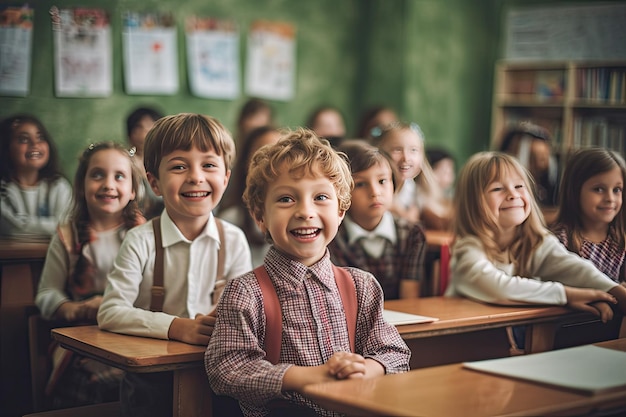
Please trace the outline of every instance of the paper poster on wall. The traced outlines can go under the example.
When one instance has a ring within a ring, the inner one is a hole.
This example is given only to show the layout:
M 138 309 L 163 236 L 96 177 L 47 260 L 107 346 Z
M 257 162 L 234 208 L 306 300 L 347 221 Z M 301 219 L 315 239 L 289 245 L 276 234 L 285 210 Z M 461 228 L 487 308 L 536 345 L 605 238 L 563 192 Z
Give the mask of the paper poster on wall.
M 105 10 L 84 8 L 59 9 L 54 5 L 50 10 L 54 42 L 55 82 L 55 94 L 60 97 L 102 97 L 109 96 L 112 91 L 112 57 L 111 34 L 109 19 Z
M 247 95 L 268 99 L 282 100 L 287 101 L 294 97 L 296 60 L 295 53 L 295 29 L 291 24 L 280 22 L 254 21 L 251 26 L 248 37 L 247 48 L 246 75 L 245 74 L 246 91 Z
M 171 13 L 145 13 L 125 12 L 123 16 L 123 28 L 122 33 L 125 89 L 128 94 L 176 94 L 179 88 L 177 43 L 175 21 Z
M 234 99 L 238 97 L 240 92 L 239 73 L 239 33 L 235 21 L 192 16 L 186 20 L 186 41 L 189 72 L 190 88 L 192 94 L 199 97 L 221 99 Z
M 0 6 L 0 95 L 13 96 L 28 96 L 30 85 L 33 24 L 33 9 L 27 5 L 22 6 Z

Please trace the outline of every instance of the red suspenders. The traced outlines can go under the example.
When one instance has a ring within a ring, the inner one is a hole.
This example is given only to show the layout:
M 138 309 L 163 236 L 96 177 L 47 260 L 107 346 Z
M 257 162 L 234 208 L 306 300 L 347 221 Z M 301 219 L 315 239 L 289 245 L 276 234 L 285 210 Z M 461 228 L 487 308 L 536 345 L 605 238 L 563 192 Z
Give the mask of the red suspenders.
M 264 310 L 266 317 L 266 332 L 265 343 L 266 359 L 274 364 L 279 363 L 282 338 L 282 314 L 278 298 L 274 287 L 264 266 L 259 266 L 254 271 L 255 275 L 260 286 L 263 298 Z M 333 271 L 335 279 L 345 311 L 351 351 L 355 353 L 355 343 L 356 321 L 358 305 L 357 306 L 356 291 L 353 279 L 347 270 L 333 265 Z

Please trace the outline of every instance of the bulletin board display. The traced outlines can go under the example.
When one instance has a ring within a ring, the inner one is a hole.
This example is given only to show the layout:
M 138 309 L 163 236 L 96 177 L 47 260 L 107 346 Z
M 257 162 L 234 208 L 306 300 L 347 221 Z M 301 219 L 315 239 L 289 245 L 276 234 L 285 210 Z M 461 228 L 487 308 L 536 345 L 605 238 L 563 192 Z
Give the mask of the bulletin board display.
M 585 3 L 573 5 L 541 6 L 511 8 L 506 12 L 505 31 L 504 58 L 508 60 L 559 60 L 626 60 L 626 2 L 623 3 Z

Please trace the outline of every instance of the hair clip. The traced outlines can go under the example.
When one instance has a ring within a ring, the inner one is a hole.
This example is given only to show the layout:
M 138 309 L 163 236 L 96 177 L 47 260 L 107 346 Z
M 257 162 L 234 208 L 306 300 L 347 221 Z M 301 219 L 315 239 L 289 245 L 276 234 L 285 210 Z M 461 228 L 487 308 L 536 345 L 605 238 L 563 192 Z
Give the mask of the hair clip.
M 129 155 L 132 157 L 134 157 L 136 153 L 136 147 L 134 146 L 132 147 L 128 150 Z
M 90 143 L 92 144 L 88 145 L 87 149 L 90 151 L 93 151 L 94 150 L 96 145 L 94 143 Z

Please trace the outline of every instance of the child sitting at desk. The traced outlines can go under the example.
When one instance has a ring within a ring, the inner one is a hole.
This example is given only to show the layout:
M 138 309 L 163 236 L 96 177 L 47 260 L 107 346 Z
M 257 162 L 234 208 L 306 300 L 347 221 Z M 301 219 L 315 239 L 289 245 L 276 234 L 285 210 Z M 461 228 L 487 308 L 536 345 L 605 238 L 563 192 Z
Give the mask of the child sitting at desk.
M 68 322 L 95 322 L 96 316 L 106 284 L 106 276 L 111 268 L 124 236 L 129 229 L 145 222 L 135 199 L 140 184 L 141 172 L 133 160 L 134 154 L 113 141 L 89 145 L 80 158 L 74 181 L 74 200 L 69 223 L 60 224 L 49 245 L 35 301 L 44 319 Z M 108 368 L 89 359 L 73 356 L 60 347 L 55 347 L 53 376 L 45 389 L 53 408 L 64 408 L 116 400 L 118 395 L 121 372 L 114 368 Z
M 383 294 L 380 286 L 372 275 L 358 269 L 333 267 L 326 245 L 333 239 L 350 203 L 352 180 L 347 162 L 332 149 L 328 141 L 320 141 L 313 132 L 301 129 L 286 136 L 274 145 L 262 148 L 254 155 L 249 171 L 244 200 L 260 227 L 273 242 L 262 266 L 228 283 L 218 306 L 216 326 L 205 355 L 205 366 L 213 391 L 237 398 L 244 415 L 267 415 L 270 406 L 283 415 L 334 415 L 330 411 L 322 409 L 300 394 L 304 386 L 311 383 L 350 378 L 366 378 L 409 370 L 410 352 L 395 327 L 382 320 Z M 276 322 L 264 319 L 270 306 L 267 288 L 268 281 L 283 319 Z M 345 295 L 357 298 L 351 302 L 342 302 Z M 269 403 L 277 399 L 286 400 L 283 404 Z M 269 336 L 278 332 L 278 341 Z
M 532 192 L 531 180 L 518 160 L 507 154 L 496 152 L 481 152 L 470 158 L 462 169 L 458 180 L 455 198 L 457 213 L 455 232 L 457 237 L 452 249 L 451 268 L 451 279 L 446 295 L 463 295 L 480 301 L 497 304 L 541 304 L 564 305 L 598 315 L 604 323 L 612 318 L 613 311 L 607 303 L 617 304 L 622 312 L 626 312 L 626 288 L 621 286 L 596 269 L 593 264 L 566 250 L 556 237 L 546 229 L 542 216 Z
M 58 162 L 56 147 L 50 135 L 40 120 L 31 115 L 21 114 L 5 118 L 0 124 L 0 236 L 20 238 L 28 238 L 51 239 L 60 220 L 64 220 L 67 205 L 72 196 L 71 184 L 62 175 Z
M 554 232 L 567 249 L 592 262 L 597 268 L 615 281 L 626 285 L 624 262 L 626 239 L 626 212 L 623 206 L 623 191 L 626 180 L 626 163 L 618 153 L 602 148 L 586 148 L 578 151 L 569 157 L 563 175 L 560 190 L 560 207 Z
M 419 225 L 393 215 L 390 211 L 395 187 L 393 163 L 382 151 L 360 140 L 349 140 L 339 146 L 338 151 L 344 152 L 349 159 L 354 185 L 351 195 L 351 205 L 334 239 L 329 246 L 332 260 L 335 265 L 357 267 L 373 274 L 382 286 L 386 300 L 419 297 L 419 285 L 424 276 L 424 259 L 426 251 L 425 234 Z
M 251 270 L 251 255 L 244 233 L 234 225 L 214 218 L 212 210 L 219 202 L 230 178 L 230 167 L 235 152 L 234 143 L 228 131 L 214 118 L 197 114 L 184 113 L 159 119 L 147 135 L 144 151 L 144 162 L 149 181 L 156 194 L 163 196 L 165 209 L 162 215 L 128 232 L 114 264 L 98 315 L 98 323 L 101 329 L 139 336 L 178 340 L 189 344 L 207 345 L 215 319 L 210 315 L 217 302 L 217 297 L 212 297 L 221 281 L 230 279 Z M 124 397 L 132 390 L 121 390 L 122 411 L 133 416 L 158 413 L 170 414 L 172 409 L 165 399 L 171 400 L 171 394 L 160 395 L 160 392 L 171 392 L 171 372 L 164 376 L 154 375 L 154 385 L 163 385 L 162 391 L 147 386 L 146 394 L 153 396 L 136 408 L 131 402 L 136 399 Z M 122 383 L 140 387 L 142 378 L 129 372 Z

